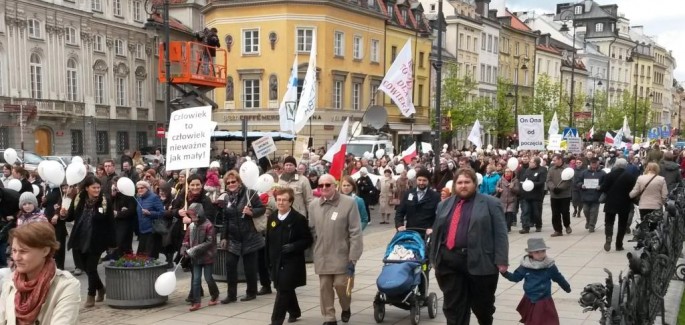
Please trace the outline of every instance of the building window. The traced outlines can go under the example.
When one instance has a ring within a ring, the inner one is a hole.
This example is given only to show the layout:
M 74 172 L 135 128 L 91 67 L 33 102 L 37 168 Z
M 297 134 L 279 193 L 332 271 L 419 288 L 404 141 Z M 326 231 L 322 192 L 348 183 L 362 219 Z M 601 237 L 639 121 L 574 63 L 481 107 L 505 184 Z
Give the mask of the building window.
M 121 56 L 125 56 L 125 45 L 123 40 L 121 39 L 117 39 L 114 41 L 115 53 L 116 55 Z
M 379 45 L 379 40 L 373 39 L 371 41 L 371 59 L 370 57 L 371 62 L 379 63 L 380 50 Z
M 79 155 L 83 154 L 84 141 L 83 136 L 83 131 L 81 130 L 71 130 L 71 154 L 74 155 Z
M 94 77 L 95 91 L 94 95 L 96 104 L 105 104 L 105 76 L 100 74 L 95 74 Z
M 486 34 L 484 33 L 482 33 L 481 38 L 481 50 L 485 51 L 486 49 Z
M 520 55 L 519 48 L 520 50 L 520 44 L 521 43 L 517 42 L 515 44 L 515 55 L 518 55 L 516 56 Z
M 310 52 L 312 47 L 314 30 L 311 28 L 297 28 L 297 52 Z
M 135 99 L 136 103 L 136 107 L 144 107 L 144 87 L 145 81 L 137 78 L 136 82 L 136 86 L 135 91 L 136 89 Z
M 73 59 L 69 59 L 67 63 L 67 101 L 77 101 L 77 88 L 78 90 L 77 81 L 77 70 L 76 61 Z
M 379 84 L 375 83 L 373 83 L 372 82 L 370 91 L 371 97 L 371 105 L 376 105 L 377 102 L 381 102 L 377 100 L 379 95 L 378 88 L 379 88 Z
M 424 54 L 425 56 L 424 52 L 419 52 L 419 60 L 418 64 L 419 68 L 424 68 Z
M 393 63 L 395 59 L 397 54 L 397 48 L 396 46 L 392 46 L 391 49 L 391 60 Z
M 122 153 L 127 149 L 129 149 L 129 136 L 128 132 L 124 131 L 118 131 L 117 134 L 117 154 L 121 154 Z
M 139 59 L 145 59 L 145 46 L 142 44 L 138 43 L 137 45 L 136 43 L 136 58 Z
M 102 12 L 102 0 L 92 0 L 91 7 L 92 11 L 101 12 Z
M 353 41 L 353 58 L 356 59 L 362 59 L 363 57 L 363 40 L 361 36 L 354 36 Z
M 486 82 L 486 72 L 485 65 L 483 64 L 480 65 L 481 73 L 481 77 L 480 81 L 482 82 Z
M 243 54 L 259 54 L 259 30 L 255 29 L 249 30 L 243 30 L 243 43 L 244 45 L 243 50 Z
M 595 26 L 595 32 L 602 32 L 603 30 L 604 24 L 602 23 L 596 23 Z
M 353 109 L 358 111 L 361 107 L 361 98 L 362 96 L 361 91 L 362 87 L 362 83 L 356 82 L 355 81 L 352 85 L 352 93 Z
M 244 108 L 258 108 L 260 105 L 260 80 L 256 79 L 248 79 L 243 81 L 243 104 Z
M 30 57 L 30 71 L 31 93 L 31 97 L 35 99 L 42 99 L 42 67 L 41 60 L 38 54 L 34 53 Z
M 67 27 L 65 30 L 65 43 L 73 45 L 77 45 L 78 41 L 77 36 L 77 32 L 75 28 L 71 27 Z
M 494 37 L 493 46 L 493 53 L 498 54 L 499 52 L 499 41 L 498 37 Z
M 423 91 L 424 87 L 423 85 L 419 85 L 418 88 L 418 106 L 423 106 Z
M 391 20 L 394 18 L 394 4 L 390 2 L 388 2 L 387 5 L 387 9 L 388 15 Z
M 337 32 L 337 30 L 334 34 L 334 55 L 337 56 L 344 56 L 344 33 L 342 32 Z
M 436 9 L 436 4 L 430 4 L 430 9 L 431 11 L 435 11 Z
M 9 140 L 9 133 L 8 128 L 4 127 L 0 127 L 0 148 L 6 148 L 10 147 Z
M 93 46 L 93 50 L 99 52 L 104 52 L 104 45 L 103 47 L 104 42 L 104 38 L 100 35 L 95 35 L 94 40 Z
M 109 147 L 108 132 L 106 131 L 97 131 L 96 134 L 96 153 L 100 155 L 107 154 L 109 153 Z
M 141 131 L 136 133 L 136 140 L 137 148 L 142 148 L 147 146 L 148 145 L 147 136 L 147 132 Z
M 488 52 L 492 52 L 493 50 L 493 39 L 492 35 L 488 35 L 487 42 L 487 50 Z
M 336 80 L 334 81 L 333 102 L 333 108 L 337 109 L 341 109 L 343 104 L 342 105 L 343 97 L 343 91 L 344 81 L 340 80 Z
M 121 17 L 122 15 L 122 11 L 121 0 L 113 0 L 113 15 Z
M 40 21 L 35 19 L 28 19 L 27 23 L 28 27 L 28 33 L 29 37 L 34 38 L 40 39 L 42 38 L 42 34 L 41 25 Z
M 117 77 L 115 83 L 116 81 L 116 105 L 119 106 L 126 106 L 126 82 L 125 78 Z
M 133 17 L 134 21 L 141 22 L 142 22 L 142 6 L 141 1 L 133 1 Z

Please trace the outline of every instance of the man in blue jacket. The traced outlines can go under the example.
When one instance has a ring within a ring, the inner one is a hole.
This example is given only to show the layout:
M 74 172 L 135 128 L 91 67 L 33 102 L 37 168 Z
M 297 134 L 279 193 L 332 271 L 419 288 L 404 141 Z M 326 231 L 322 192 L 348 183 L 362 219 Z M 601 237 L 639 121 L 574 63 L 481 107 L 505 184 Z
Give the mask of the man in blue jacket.
M 139 245 L 137 250 L 137 254 L 144 254 L 149 257 L 157 258 L 161 249 L 162 243 L 162 238 L 160 234 L 154 233 L 153 224 L 154 220 L 163 217 L 164 213 L 164 205 L 158 196 L 151 191 L 151 187 L 149 183 L 145 181 L 140 181 L 136 183 L 137 199 L 139 203 L 137 210 L 139 227 L 139 233 L 138 237 Z

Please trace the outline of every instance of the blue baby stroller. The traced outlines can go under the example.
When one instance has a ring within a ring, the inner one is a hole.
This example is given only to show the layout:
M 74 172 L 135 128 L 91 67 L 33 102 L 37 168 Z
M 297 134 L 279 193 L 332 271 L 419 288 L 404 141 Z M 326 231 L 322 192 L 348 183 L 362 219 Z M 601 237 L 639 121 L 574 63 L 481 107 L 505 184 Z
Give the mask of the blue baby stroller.
M 415 325 L 420 322 L 420 309 L 424 306 L 428 307 L 428 314 L 431 319 L 436 318 L 438 307 L 437 295 L 433 293 L 428 293 L 430 264 L 426 255 L 426 243 L 417 231 L 402 231 L 396 233 L 387 247 L 383 261 L 384 265 L 377 281 L 378 291 L 374 300 L 374 318 L 377 323 L 383 322 L 385 315 L 385 305 L 389 304 L 405 310 L 410 310 L 411 324 Z

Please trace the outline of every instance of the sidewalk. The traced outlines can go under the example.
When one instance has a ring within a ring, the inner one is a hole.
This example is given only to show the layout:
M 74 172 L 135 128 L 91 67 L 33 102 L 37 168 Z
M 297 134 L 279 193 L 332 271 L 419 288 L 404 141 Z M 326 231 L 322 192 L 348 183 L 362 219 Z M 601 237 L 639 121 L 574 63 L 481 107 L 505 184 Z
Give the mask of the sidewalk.
M 567 294 L 554 283 L 553 296 L 563 325 L 588 324 L 598 324 L 600 312 L 583 313 L 577 302 L 585 285 L 597 282 L 604 283 L 606 276 L 602 268 L 608 268 L 614 275 L 615 280 L 621 270 L 627 270 L 626 254 L 632 247 L 632 243 L 625 243 L 626 252 L 603 251 L 604 237 L 603 217 L 601 212 L 596 233 L 590 234 L 584 229 L 584 218 L 572 218 L 573 234 L 555 238 L 548 237 L 552 233 L 550 209 L 547 201 L 543 210 L 543 232 L 524 235 L 518 234 L 518 228 L 514 228 L 509 236 L 510 246 L 510 272 L 516 268 L 525 252 L 527 238 L 536 236 L 545 238 L 546 244 L 552 248 L 547 253 L 555 259 L 561 272 L 571 284 L 572 292 Z M 116 310 L 100 304 L 89 310 L 81 310 L 80 324 L 155 324 L 172 325 L 217 324 L 264 325 L 269 324 L 275 295 L 260 296 L 254 301 L 207 307 L 195 312 L 188 312 L 189 305 L 184 302 L 190 284 L 188 274 L 178 271 L 179 280 L 177 289 L 165 306 L 146 310 Z M 386 230 L 375 221 L 365 233 L 363 258 L 358 262 L 353 295 L 351 324 L 374 324 L 372 301 L 376 292 L 375 282 L 381 268 L 381 261 L 386 246 L 394 232 L 389 225 Z M 519 316 L 516 307 L 523 294 L 522 283 L 514 284 L 500 277 L 496 298 L 495 324 L 518 325 Z M 313 273 L 313 264 L 307 264 L 308 286 L 296 290 L 303 314 L 297 324 L 306 325 L 323 323 L 318 302 L 318 277 Z M 667 322 L 674 325 L 683 289 L 683 282 L 672 281 L 666 298 Z M 409 324 L 409 312 L 387 305 L 384 324 Z M 442 314 L 442 295 L 433 277 L 430 290 L 438 295 L 440 302 L 438 317 L 432 320 L 428 318 L 427 310 L 422 308 L 421 323 L 430 324 L 444 324 L 445 320 Z M 226 283 L 218 283 L 223 297 L 226 290 Z M 244 294 L 245 287 L 242 283 L 237 291 Z M 340 313 L 340 306 L 336 304 L 336 313 Z M 472 317 L 472 324 L 477 324 L 476 318 Z M 627 235 L 626 241 L 633 236 Z

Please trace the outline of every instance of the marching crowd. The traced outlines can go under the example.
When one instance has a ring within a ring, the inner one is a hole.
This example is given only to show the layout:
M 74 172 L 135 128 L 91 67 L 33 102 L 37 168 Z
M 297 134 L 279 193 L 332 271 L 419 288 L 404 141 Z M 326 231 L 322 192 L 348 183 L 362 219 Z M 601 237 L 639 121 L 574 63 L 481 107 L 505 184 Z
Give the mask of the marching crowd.
M 507 232 L 518 225 L 520 234 L 542 231 L 543 198 L 549 193 L 554 237 L 571 234 L 570 217 L 585 217 L 585 230 L 594 233 L 601 202 L 604 206 L 606 250 L 610 252 L 617 215 L 615 250 L 623 250 L 624 235 L 631 230 L 635 202 L 640 217 L 662 208 L 668 191 L 680 183 L 685 160 L 679 151 L 657 146 L 636 151 L 590 146 L 581 154 L 522 151 L 507 149 L 443 150 L 435 167 L 433 152 L 406 158 L 386 154 L 377 158 L 348 155 L 344 174 L 338 181 L 327 172 L 330 164 L 320 159 L 322 152 L 307 152 L 298 160 L 288 155 L 269 161 L 253 159 L 250 152 L 239 156 L 224 150 L 209 167 L 185 171 L 166 171 L 161 153 L 149 166 L 125 153 L 119 161 L 120 173 L 114 160 L 106 160 L 76 186 L 43 183 L 37 172 L 10 165 L 3 166 L 0 194 L 0 253 L 10 246 L 16 272 L 26 269 L 26 280 L 52 281 L 56 272 L 67 286 L 74 287 L 72 275 L 63 271 L 66 251 L 71 249 L 75 264 L 74 277 L 85 271 L 88 281 L 87 308 L 105 299 L 106 289 L 96 270 L 102 259 L 115 259 L 133 251 L 134 234 L 138 239 L 137 253 L 156 258 L 163 255 L 170 268 L 177 262 L 192 273 L 192 287 L 187 297 L 192 312 L 201 308 L 202 275 L 209 285 L 209 305 L 237 303 L 238 263 L 243 262 L 247 287 L 240 301 L 248 301 L 276 291 L 271 325 L 297 321 L 301 316 L 295 289 L 306 284 L 305 260 L 312 258 L 320 284 L 320 303 L 325 325 L 338 324 L 334 302 L 336 294 L 342 309 L 339 319 L 349 322 L 352 283 L 348 282 L 363 251 L 362 232 L 371 221 L 371 210 L 380 209 L 379 225 L 392 224 L 397 231 L 414 230 L 433 239 L 429 255 L 445 298 L 443 309 L 449 324 L 467 324 L 471 310 L 482 324 L 491 324 L 498 273 L 513 281 L 536 281 L 545 284 L 534 288 L 525 284 L 526 295 L 518 307 L 524 322 L 535 325 L 542 312 L 556 314 L 555 308 L 542 310 L 539 302 L 551 303 L 550 279 L 571 290 L 546 253 L 543 239 L 530 237 L 528 254 L 517 271 L 509 274 Z M 261 194 L 245 185 L 238 170 L 246 161 L 256 161 L 277 186 Z M 226 255 L 227 290 L 223 300 L 211 273 L 220 248 Z M 50 299 L 44 288 L 27 288 L 33 300 L 15 299 L 13 310 Z M 137 191 L 134 197 L 123 195 L 117 187 L 119 177 L 131 178 Z M 22 246 L 41 251 L 29 256 L 43 263 L 22 263 Z M 12 179 L 22 182 L 19 192 L 6 188 Z M 545 271 L 535 278 L 528 278 L 526 268 Z M 0 254 L 0 268 L 9 265 L 5 254 Z M 35 311 L 26 317 L 46 317 L 39 303 L 40 316 Z M 570 167 L 574 171 L 572 179 L 563 174 Z M 45 236 L 45 226 L 50 225 L 51 236 Z M 66 222 L 74 222 L 68 235 Z M 16 274 L 14 286 L 19 286 Z

